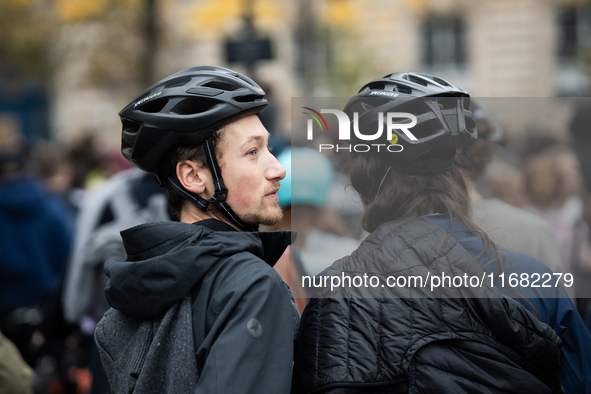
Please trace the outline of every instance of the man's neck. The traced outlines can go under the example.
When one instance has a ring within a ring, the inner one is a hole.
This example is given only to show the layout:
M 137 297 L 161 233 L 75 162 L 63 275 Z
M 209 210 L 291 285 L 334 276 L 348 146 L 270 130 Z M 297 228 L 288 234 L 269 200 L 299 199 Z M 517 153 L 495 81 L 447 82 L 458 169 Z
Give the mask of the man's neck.
M 209 219 L 215 219 L 223 222 L 229 225 L 238 231 L 242 232 L 243 230 L 239 229 L 236 225 L 228 220 L 219 210 L 203 211 L 199 209 L 191 203 L 187 203 L 183 208 L 180 214 L 180 222 L 187 223 L 193 223 Z

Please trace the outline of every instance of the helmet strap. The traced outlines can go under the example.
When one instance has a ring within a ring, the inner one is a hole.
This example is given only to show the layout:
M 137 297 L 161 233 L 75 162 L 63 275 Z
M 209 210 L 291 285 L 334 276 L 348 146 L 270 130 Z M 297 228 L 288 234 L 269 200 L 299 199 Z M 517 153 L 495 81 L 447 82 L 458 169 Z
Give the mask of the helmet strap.
M 214 195 L 208 200 L 192 192 L 188 191 L 181 185 L 176 176 L 169 176 L 168 180 L 173 188 L 186 199 L 193 203 L 200 209 L 205 212 L 217 209 L 240 228 L 241 230 L 250 232 L 254 231 L 258 231 L 258 225 L 252 225 L 245 222 L 240 219 L 226 202 L 228 190 L 224 183 L 214 150 L 212 138 L 207 138 L 203 144 L 208 166 L 212 174 L 215 190 Z M 213 208 L 208 207 L 213 204 Z

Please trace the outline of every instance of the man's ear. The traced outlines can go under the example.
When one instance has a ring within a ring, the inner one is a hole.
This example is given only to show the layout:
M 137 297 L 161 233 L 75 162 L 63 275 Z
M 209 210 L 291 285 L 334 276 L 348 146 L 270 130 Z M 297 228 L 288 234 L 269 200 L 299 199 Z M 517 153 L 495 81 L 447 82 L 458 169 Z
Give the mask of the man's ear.
M 176 174 L 179 181 L 186 190 L 194 193 L 200 195 L 209 190 L 213 186 L 213 182 L 210 171 L 207 167 L 203 167 L 194 161 L 190 160 L 182 160 L 176 164 Z M 207 192 L 203 197 L 207 199 L 210 197 Z

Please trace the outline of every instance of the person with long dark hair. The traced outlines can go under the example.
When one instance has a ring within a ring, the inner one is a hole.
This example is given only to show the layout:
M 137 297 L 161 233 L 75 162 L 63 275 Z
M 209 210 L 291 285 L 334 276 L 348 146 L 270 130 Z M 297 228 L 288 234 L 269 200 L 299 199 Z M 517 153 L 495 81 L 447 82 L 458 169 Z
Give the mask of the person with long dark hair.
M 471 220 L 470 213 L 469 181 L 461 163 L 470 153 L 477 135 L 475 119 L 470 110 L 470 98 L 467 92 L 437 77 L 414 73 L 397 73 L 367 83 L 343 110 L 353 122 L 352 146 L 381 130 L 392 129 L 390 113 L 406 114 L 417 123 L 405 131 L 399 127 L 378 152 L 353 153 L 364 149 L 352 149 L 346 164 L 351 184 L 358 193 L 365 208 L 362 225 L 370 234 L 351 255 L 335 262 L 321 274 L 323 278 L 342 278 L 341 286 L 336 290 L 327 286 L 317 289 L 303 314 L 296 351 L 292 384 L 292 393 L 556 393 L 591 393 L 591 339 L 560 281 L 555 281 L 551 270 L 532 257 L 500 248 Z M 346 277 L 376 277 L 379 282 L 351 286 L 346 284 Z M 546 276 L 552 277 L 551 288 L 539 287 Z M 397 149 L 385 149 L 390 144 L 398 145 Z M 457 278 L 464 278 L 463 284 L 455 284 Z

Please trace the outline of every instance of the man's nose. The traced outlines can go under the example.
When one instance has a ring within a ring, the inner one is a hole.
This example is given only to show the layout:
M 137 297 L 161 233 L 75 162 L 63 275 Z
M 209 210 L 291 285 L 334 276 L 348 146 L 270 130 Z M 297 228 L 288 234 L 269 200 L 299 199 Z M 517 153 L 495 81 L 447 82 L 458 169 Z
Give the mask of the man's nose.
M 273 180 L 280 180 L 284 179 L 286 175 L 286 171 L 284 167 L 279 163 L 275 156 L 271 155 L 271 160 L 270 165 L 267 172 L 268 179 Z

